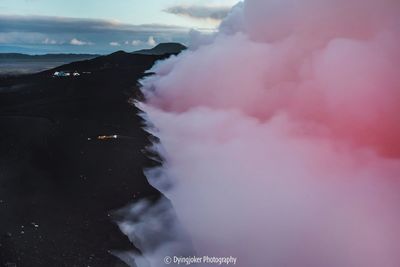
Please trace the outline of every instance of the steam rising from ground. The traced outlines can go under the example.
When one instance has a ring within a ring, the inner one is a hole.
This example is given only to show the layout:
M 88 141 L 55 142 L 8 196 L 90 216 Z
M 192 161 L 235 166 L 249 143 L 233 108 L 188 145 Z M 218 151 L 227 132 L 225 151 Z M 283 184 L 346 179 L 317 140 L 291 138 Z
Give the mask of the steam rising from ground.
M 400 52 L 399 48 L 400 4 L 397 0 L 248 0 L 238 4 L 221 24 L 219 32 L 191 50 L 157 64 L 152 70 L 155 74 L 141 82 L 148 101 L 140 106 L 153 126 L 148 129 L 162 141 L 154 147 L 165 159 L 163 166 L 148 173 L 149 181 L 170 199 L 180 221 L 190 237 L 197 256 L 238 256 L 238 265 L 244 267 L 400 267 L 400 216 L 399 212 L 400 194 L 399 176 L 400 172 Z M 166 242 L 157 246 L 157 253 L 144 249 L 144 256 L 154 266 L 164 266 L 163 257 L 170 255 L 187 255 L 191 253 Z M 124 231 L 148 241 L 153 235 L 143 236 L 143 232 L 134 224 Z M 169 228 L 182 241 L 180 230 Z M 150 217 L 157 221 L 157 213 L 152 212 Z

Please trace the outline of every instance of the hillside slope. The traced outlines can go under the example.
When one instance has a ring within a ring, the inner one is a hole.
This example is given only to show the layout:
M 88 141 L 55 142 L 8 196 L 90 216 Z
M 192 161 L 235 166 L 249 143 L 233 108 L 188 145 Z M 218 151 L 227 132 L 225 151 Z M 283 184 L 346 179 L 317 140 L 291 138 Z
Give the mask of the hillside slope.
M 143 174 L 143 167 L 155 165 L 142 152 L 151 137 L 142 130 L 142 121 L 136 108 L 128 102 L 141 97 L 136 83 L 160 56 L 133 55 L 121 51 L 110 55 L 64 65 L 55 69 L 32 75 L 0 78 L 0 166 L 1 172 L 0 185 L 0 266 L 18 266 L 25 267 L 48 266 L 89 266 L 104 267 L 127 266 L 109 252 L 116 250 L 131 250 L 135 249 L 113 222 L 113 211 L 143 197 L 159 198 L 161 194 L 149 185 Z M 87 71 L 79 77 L 53 77 L 52 73 L 57 70 Z M 99 138 L 115 135 L 119 138 Z

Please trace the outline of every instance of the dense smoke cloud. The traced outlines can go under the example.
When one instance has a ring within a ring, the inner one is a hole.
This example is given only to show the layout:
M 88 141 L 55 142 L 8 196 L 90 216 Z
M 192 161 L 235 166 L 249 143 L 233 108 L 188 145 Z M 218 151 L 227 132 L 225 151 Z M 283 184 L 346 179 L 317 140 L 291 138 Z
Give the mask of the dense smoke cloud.
M 393 0 L 290 0 L 272 1 L 248 0 L 237 5 L 221 25 L 219 33 L 202 45 L 157 64 L 151 71 L 155 73 L 142 82 L 147 101 L 140 106 L 153 126 L 148 129 L 162 141 L 154 147 L 165 160 L 163 166 L 148 173 L 149 181 L 170 199 L 180 221 L 190 237 L 197 255 L 238 257 L 238 266 L 247 267 L 353 267 L 400 266 L 400 238 L 398 206 L 400 199 L 399 175 L 400 171 L 400 104 L 399 52 L 400 2 Z M 186 254 L 179 250 L 172 252 L 166 244 L 166 251 L 149 257 L 154 266 L 164 266 L 163 256 Z M 132 226 L 130 233 L 141 230 Z

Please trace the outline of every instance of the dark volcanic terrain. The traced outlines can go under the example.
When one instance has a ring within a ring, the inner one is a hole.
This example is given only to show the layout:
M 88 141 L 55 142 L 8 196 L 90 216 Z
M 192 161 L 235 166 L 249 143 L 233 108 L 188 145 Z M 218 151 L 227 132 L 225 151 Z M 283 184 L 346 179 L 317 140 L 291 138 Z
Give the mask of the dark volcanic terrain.
M 143 167 L 155 164 L 141 152 L 151 139 L 141 128 L 142 120 L 137 116 L 138 110 L 128 102 L 140 97 L 137 81 L 156 61 L 167 56 L 143 55 L 118 52 L 111 55 L 69 64 L 55 69 L 61 71 L 78 71 L 81 75 L 77 77 L 53 77 L 54 70 L 31 75 L 0 78 L 0 266 L 34 267 L 43 266 L 59 267 L 88 266 L 98 267 L 127 266 L 111 254 L 113 250 L 134 250 L 130 242 L 119 230 L 113 221 L 112 212 L 143 197 L 160 197 L 159 193 L 147 183 L 142 171 Z

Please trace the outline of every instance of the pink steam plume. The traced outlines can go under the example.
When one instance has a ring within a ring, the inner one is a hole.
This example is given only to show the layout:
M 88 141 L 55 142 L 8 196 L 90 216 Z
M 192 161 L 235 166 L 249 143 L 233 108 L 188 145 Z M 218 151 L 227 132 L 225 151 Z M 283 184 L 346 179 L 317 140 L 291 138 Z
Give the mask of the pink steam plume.
M 400 104 L 400 58 L 399 54 L 400 2 L 392 0 L 288 0 L 274 1 L 248 0 L 237 5 L 222 23 L 218 33 L 193 49 L 155 65 L 151 71 L 156 73 L 142 81 L 146 102 L 139 104 L 153 126 L 147 129 L 162 141 L 153 148 L 166 160 L 161 167 L 148 172 L 149 181 L 169 198 L 183 227 L 191 239 L 176 238 L 191 243 L 197 255 L 222 256 L 236 256 L 241 267 L 400 267 L 400 216 L 398 209 L 400 198 Z M 153 266 L 164 266 L 163 258 L 173 253 L 189 255 L 169 240 L 152 251 L 143 249 L 143 258 Z M 126 224 L 121 228 L 129 235 L 140 236 L 141 241 L 151 238 L 137 224 Z M 162 221 L 157 213 L 149 212 L 144 217 Z M 170 230 L 180 237 L 180 229 Z

